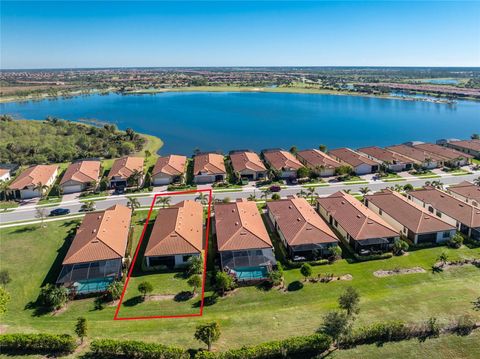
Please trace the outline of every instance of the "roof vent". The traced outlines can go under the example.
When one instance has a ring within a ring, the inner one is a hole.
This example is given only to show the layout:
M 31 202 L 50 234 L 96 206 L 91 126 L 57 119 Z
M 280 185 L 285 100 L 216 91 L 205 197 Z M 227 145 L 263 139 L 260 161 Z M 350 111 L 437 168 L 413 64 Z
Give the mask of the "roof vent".
M 290 209 L 292 209 L 292 206 L 290 205 L 287 207 Z
M 361 215 L 359 214 L 357 214 L 357 218 L 361 218 Z
M 367 224 L 373 224 L 374 222 L 370 220 L 369 221 L 368 219 Z
M 430 219 L 430 217 L 429 216 L 425 216 L 424 219 Z
M 95 227 L 92 231 L 92 233 L 96 233 L 97 231 L 97 230 Z
M 344 202 L 342 199 L 341 204 L 345 204 L 345 200 Z
M 235 223 L 235 226 L 238 226 L 239 224 L 239 222 L 237 220 Z
M 245 232 L 241 232 L 240 235 L 247 235 L 247 233 Z
M 172 237 L 177 237 L 177 234 L 175 233 L 173 233 L 169 236 Z

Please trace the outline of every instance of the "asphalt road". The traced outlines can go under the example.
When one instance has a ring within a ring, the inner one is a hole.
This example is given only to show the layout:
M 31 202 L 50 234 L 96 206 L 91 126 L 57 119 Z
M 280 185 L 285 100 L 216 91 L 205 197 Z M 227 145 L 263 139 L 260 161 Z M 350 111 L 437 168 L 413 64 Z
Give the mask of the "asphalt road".
M 393 182 L 371 181 L 367 184 L 358 184 L 346 185 L 342 183 L 334 183 L 324 187 L 316 187 L 316 193 L 320 196 L 326 196 L 343 189 L 349 189 L 353 192 L 357 192 L 363 187 L 367 187 L 374 192 L 387 187 L 393 186 L 397 184 L 404 185 L 408 183 L 415 187 L 420 187 L 424 185 L 426 181 L 440 180 L 444 185 L 449 185 L 461 182 L 466 180 L 471 181 L 479 177 L 479 172 L 473 174 L 458 176 L 444 175 L 440 178 L 420 179 L 413 177 L 401 182 Z M 29 205 L 24 207 L 18 207 L 13 211 L 0 214 L 0 223 L 5 224 L 9 222 L 37 220 L 37 209 L 33 206 Z M 248 187 L 239 192 L 213 192 L 214 200 L 221 200 L 228 197 L 232 200 L 239 198 L 246 198 L 255 193 L 257 198 L 261 198 L 261 190 L 257 188 Z M 106 199 L 95 201 L 97 210 L 102 210 L 117 204 L 127 204 L 127 199 L 125 195 L 119 196 L 112 195 Z M 66 208 L 70 209 L 72 215 L 80 213 L 82 203 L 77 200 L 72 200 L 60 204 L 56 206 L 44 207 L 48 213 L 55 208 Z M 135 196 L 142 207 L 149 207 L 153 199 L 154 193 L 150 194 L 143 193 L 139 196 Z M 296 194 L 301 190 L 307 190 L 303 187 L 297 185 L 295 186 L 289 186 L 281 190 L 280 195 L 283 197 Z M 194 200 L 198 194 L 191 194 L 171 195 L 171 205 L 184 200 Z

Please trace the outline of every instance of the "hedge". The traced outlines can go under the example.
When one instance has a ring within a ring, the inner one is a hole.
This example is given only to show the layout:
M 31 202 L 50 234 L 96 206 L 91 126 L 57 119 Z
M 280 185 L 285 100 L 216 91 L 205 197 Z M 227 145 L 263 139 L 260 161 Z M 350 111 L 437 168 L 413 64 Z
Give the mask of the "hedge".
M 92 355 L 100 358 L 125 358 L 148 359 L 185 359 L 190 357 L 188 353 L 183 349 L 154 343 L 147 343 L 139 341 L 127 340 L 97 339 L 93 341 L 90 346 L 91 352 Z
M 254 346 L 231 350 L 221 353 L 216 353 L 204 351 L 200 351 L 195 355 L 195 359 L 243 359 L 247 358 L 252 359 L 300 358 L 307 358 L 316 356 L 324 352 L 330 348 L 331 340 L 329 337 L 322 334 L 313 334 L 315 335 L 295 337 L 283 340 L 268 342 Z
M 356 261 L 361 262 L 370 261 L 375 260 L 388 259 L 393 257 L 393 254 L 390 252 L 387 252 L 380 254 L 364 255 L 360 255 L 356 253 L 354 255 Z
M 0 336 L 0 352 L 7 353 L 36 354 L 56 354 L 63 353 L 65 354 L 73 352 L 77 346 L 75 339 L 71 335 L 65 334 L 60 335 L 50 334 L 4 334 Z
M 358 345 L 399 341 L 409 339 L 418 335 L 417 331 L 412 328 L 402 321 L 390 321 L 392 322 L 376 323 L 358 329 L 342 340 L 342 346 L 346 347 Z
M 325 259 L 321 259 L 314 261 L 309 261 L 295 262 L 287 259 L 285 264 L 288 269 L 296 269 L 301 268 L 301 266 L 305 263 L 307 263 L 311 265 L 311 266 L 315 266 L 326 265 L 331 263 L 329 260 Z

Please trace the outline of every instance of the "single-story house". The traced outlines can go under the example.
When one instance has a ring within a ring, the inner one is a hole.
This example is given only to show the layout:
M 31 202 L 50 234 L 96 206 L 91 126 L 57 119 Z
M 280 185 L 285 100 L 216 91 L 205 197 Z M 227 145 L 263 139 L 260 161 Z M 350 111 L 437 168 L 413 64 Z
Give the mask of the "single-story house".
M 297 152 L 297 158 L 307 167 L 314 171 L 317 171 L 318 175 L 322 177 L 327 177 L 335 175 L 335 169 L 341 166 L 341 163 L 337 161 L 325 153 L 319 150 L 315 149 L 308 149 Z
M 420 166 L 426 169 L 431 169 L 443 166 L 445 159 L 442 157 L 408 145 L 402 144 L 398 145 L 390 146 L 386 147 L 386 149 L 392 152 L 397 153 L 406 157 L 410 158 L 415 161 L 415 164 Z
M 24 171 L 10 184 L 8 189 L 10 193 L 13 193 L 14 198 L 27 199 L 40 197 L 42 193 L 40 186 L 46 186 L 50 187 L 55 181 L 58 174 L 58 165 L 36 165 L 30 167 Z
M 115 160 L 108 174 L 107 178 L 109 182 L 109 188 L 125 188 L 129 186 L 129 178 L 136 172 L 140 174 L 139 185 L 143 184 L 143 178 L 144 172 L 143 168 L 144 164 L 144 157 L 133 157 L 129 156 L 121 158 Z
M 294 155 L 287 151 L 279 149 L 263 150 L 262 152 L 263 156 L 267 164 L 274 170 L 278 171 L 280 178 L 287 179 L 297 178 L 297 170 L 305 166 L 294 156 Z
M 11 178 L 11 173 L 10 169 L 6 168 L 0 168 L 0 182 L 6 182 L 10 180 Z
M 128 207 L 121 205 L 115 205 L 103 211 L 87 213 L 84 218 L 73 239 L 62 263 L 62 269 L 56 283 L 69 288 L 76 294 L 86 294 L 94 292 L 105 292 L 112 281 L 120 279 L 130 231 L 131 211 Z
M 462 181 L 461 183 L 454 185 L 450 185 L 447 189 L 448 193 L 449 193 L 456 198 L 471 204 L 476 207 L 480 207 L 480 187 L 470 182 L 466 181 Z
M 194 183 L 199 184 L 212 183 L 216 182 L 225 181 L 226 177 L 226 170 L 224 161 L 224 157 L 222 154 L 214 153 L 201 153 L 194 156 Z
M 339 191 L 329 196 L 317 199 L 317 210 L 322 217 L 344 238 L 357 253 L 365 254 L 371 251 L 386 251 L 392 248 L 393 244 L 400 237 L 398 232 L 377 214 L 372 211 L 354 197 L 342 191 Z
M 195 256 L 200 256 L 203 251 L 203 208 L 201 204 L 190 200 L 186 200 L 168 208 L 163 208 L 159 209 L 151 234 L 148 241 L 144 256 L 147 268 L 154 268 L 165 267 L 170 269 L 183 267 L 187 265 L 190 257 Z
M 472 139 L 472 140 L 449 141 L 446 141 L 442 143 L 442 145 L 459 151 L 464 153 L 469 154 L 477 158 L 480 158 L 480 140 L 476 140 Z
M 154 186 L 163 185 L 174 183 L 180 183 L 184 182 L 187 162 L 187 157 L 182 155 L 170 155 L 168 156 L 163 156 L 158 158 L 152 172 L 151 179 Z
M 74 193 L 83 191 L 95 185 L 98 181 L 100 176 L 101 162 L 97 160 L 82 160 L 70 164 L 64 174 L 60 182 L 60 186 L 62 189 L 64 194 Z
M 221 203 L 215 204 L 215 218 L 214 233 L 216 233 L 218 251 L 220 255 L 222 269 L 234 276 L 238 281 L 249 280 L 259 280 L 267 278 L 269 270 L 276 264 L 272 243 L 269 236 L 255 202 L 243 200 L 231 203 Z
M 307 201 L 306 199 L 294 197 L 267 203 L 267 213 L 282 242 L 285 246 L 291 258 L 295 259 L 299 257 L 303 257 L 307 259 L 317 259 L 317 257 L 324 257 L 331 254 L 331 248 L 337 246 L 339 240 L 334 233 Z
M 369 209 L 378 214 L 394 228 L 401 233 L 415 244 L 430 243 L 440 243 L 448 240 L 452 238 L 456 231 L 456 227 L 439 218 L 414 202 L 409 200 L 404 196 L 397 192 L 389 190 L 384 190 L 371 195 L 365 196 L 364 200 Z
M 369 158 L 348 148 L 339 148 L 328 151 L 329 155 L 341 163 L 352 167 L 356 175 L 360 175 L 374 173 L 379 171 L 380 163 Z
M 393 152 L 376 146 L 370 146 L 357 149 L 357 152 L 363 154 L 372 160 L 374 160 L 379 162 L 386 167 L 387 170 L 395 172 L 410 170 L 413 168 L 415 161 L 398 153 Z
M 232 151 L 230 154 L 230 159 L 231 163 L 234 173 L 238 173 L 241 178 L 245 178 L 249 180 L 259 180 L 267 178 L 267 170 L 257 153 L 250 151 Z
M 414 145 L 415 148 L 422 150 L 437 156 L 443 157 L 445 160 L 445 164 L 455 167 L 467 165 L 471 162 L 471 159 L 475 156 L 468 154 L 464 153 L 451 148 L 441 146 L 436 144 L 426 143 L 423 143 Z
M 425 208 L 431 213 L 442 219 L 446 222 L 456 227 L 456 229 L 462 233 L 475 239 L 480 239 L 480 209 L 462 201 L 438 189 L 431 187 L 426 187 L 422 189 L 408 192 L 407 198 Z

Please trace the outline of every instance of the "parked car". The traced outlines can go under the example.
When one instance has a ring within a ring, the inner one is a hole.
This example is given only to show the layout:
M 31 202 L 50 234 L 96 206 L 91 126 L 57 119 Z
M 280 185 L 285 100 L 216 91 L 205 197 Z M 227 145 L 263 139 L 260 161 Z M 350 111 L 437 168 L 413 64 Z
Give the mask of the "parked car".
M 50 212 L 50 216 L 55 216 L 66 215 L 70 213 L 70 209 L 60 208 L 56 208 Z

